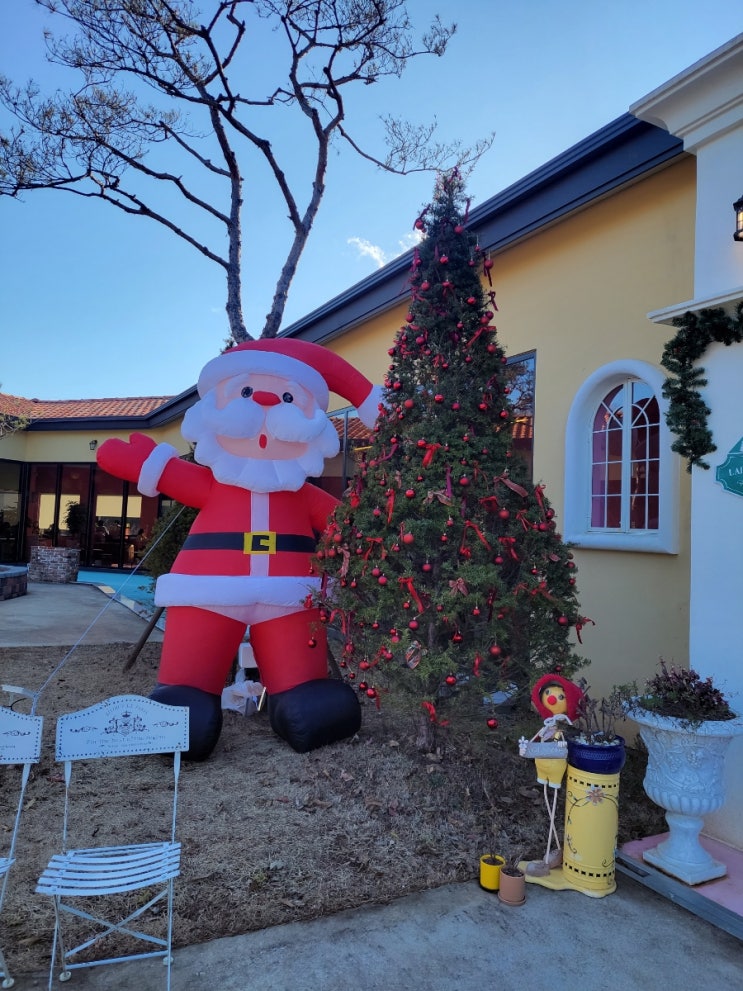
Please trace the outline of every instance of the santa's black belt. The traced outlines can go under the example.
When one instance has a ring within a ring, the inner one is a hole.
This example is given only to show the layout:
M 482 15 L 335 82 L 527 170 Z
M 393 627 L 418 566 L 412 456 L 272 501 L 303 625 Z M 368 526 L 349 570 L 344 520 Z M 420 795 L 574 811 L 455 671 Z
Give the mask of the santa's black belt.
M 246 554 L 273 554 L 279 552 L 313 553 L 316 549 L 316 540 L 309 535 L 281 534 L 274 531 L 254 531 L 245 533 L 237 532 L 213 533 L 192 533 L 186 538 L 182 550 L 236 550 Z

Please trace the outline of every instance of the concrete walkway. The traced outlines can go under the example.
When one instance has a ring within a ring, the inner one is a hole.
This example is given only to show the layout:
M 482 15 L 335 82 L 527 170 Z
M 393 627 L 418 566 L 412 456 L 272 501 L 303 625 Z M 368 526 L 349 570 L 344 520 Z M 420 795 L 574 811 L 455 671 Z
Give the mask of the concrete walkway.
M 651 988 L 696 991 L 702 988 L 731 991 L 743 987 L 743 944 L 628 879 L 620 878 L 616 893 L 596 900 L 577 892 L 555 892 L 529 885 L 526 903 L 518 908 L 505 907 L 475 882 L 444 887 L 398 900 L 390 905 L 369 907 L 303 923 L 296 923 L 176 950 L 172 974 L 172 991 L 249 991 L 487 991 L 577 991 L 647 991 Z M 135 989 L 139 991 L 161 991 L 166 987 L 162 963 L 153 960 L 74 972 L 71 984 L 79 991 Z M 48 974 L 18 980 L 17 990 L 44 988 Z
M 146 621 L 131 609 L 114 600 L 92 585 L 29 582 L 27 595 L 0 602 L 0 647 L 29 646 L 72 646 L 80 641 L 85 644 L 137 643 L 146 628 Z M 152 643 L 162 641 L 162 631 L 155 629 L 149 639 Z M 105 585 L 105 576 L 100 582 Z
M 518 908 L 506 907 L 474 881 L 412 895 L 385 906 L 376 906 L 176 950 L 172 977 L 172 991 L 244 991 L 255 988 L 264 991 L 482 991 L 493 986 L 502 991 L 644 991 L 653 987 L 683 991 L 743 988 L 743 942 L 623 874 L 617 874 L 617 892 L 598 900 L 573 890 L 557 892 L 529 884 L 526 903 Z M 95 588 L 82 585 L 51 585 L 32 583 L 27 596 L 0 603 L 0 646 L 75 644 L 82 636 L 87 643 L 137 642 L 145 628 L 145 621 Z M 150 960 L 74 972 L 72 983 L 78 991 L 133 989 L 155 991 L 166 987 L 163 964 Z M 48 974 L 17 976 L 17 990 L 46 988 Z

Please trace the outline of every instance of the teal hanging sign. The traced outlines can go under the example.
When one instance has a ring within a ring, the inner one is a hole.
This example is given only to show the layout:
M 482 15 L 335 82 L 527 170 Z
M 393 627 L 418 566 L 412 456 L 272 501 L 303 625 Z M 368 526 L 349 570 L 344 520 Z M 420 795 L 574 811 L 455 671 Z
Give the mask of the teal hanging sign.
M 724 462 L 716 468 L 716 481 L 722 485 L 724 489 L 734 494 L 743 496 L 743 437 L 730 451 Z

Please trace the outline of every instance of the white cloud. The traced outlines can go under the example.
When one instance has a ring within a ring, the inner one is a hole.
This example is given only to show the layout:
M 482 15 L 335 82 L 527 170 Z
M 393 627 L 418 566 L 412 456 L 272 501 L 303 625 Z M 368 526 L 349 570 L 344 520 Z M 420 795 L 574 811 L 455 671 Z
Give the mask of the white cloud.
M 421 242 L 423 238 L 423 233 L 418 230 L 413 230 L 409 232 L 398 242 L 400 250 L 398 254 L 404 253 L 412 248 Z
M 365 239 L 356 236 L 348 238 L 347 243 L 356 248 L 360 257 L 370 257 L 375 263 L 377 268 L 381 268 L 390 261 L 409 250 L 421 241 L 422 235 L 420 231 L 415 230 L 408 233 L 398 241 L 398 250 L 392 253 L 388 253 L 382 248 Z
M 365 239 L 357 237 L 352 237 L 348 239 L 347 243 L 355 247 L 361 257 L 370 257 L 375 263 L 377 268 L 382 268 L 388 260 L 383 249 Z

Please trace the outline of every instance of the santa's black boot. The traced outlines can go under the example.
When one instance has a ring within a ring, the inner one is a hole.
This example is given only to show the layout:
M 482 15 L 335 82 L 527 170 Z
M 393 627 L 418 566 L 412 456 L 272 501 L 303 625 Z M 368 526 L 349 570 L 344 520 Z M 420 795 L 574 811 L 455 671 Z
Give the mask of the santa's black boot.
M 339 680 L 325 678 L 308 681 L 288 690 L 269 696 L 268 709 L 271 728 L 296 751 L 303 753 L 354 735 L 359 730 L 361 723 L 361 711 L 357 695 L 351 687 Z
M 165 704 L 189 707 L 189 750 L 182 755 L 186 760 L 203 761 L 211 754 L 220 736 L 222 725 L 222 716 L 221 697 L 191 686 L 158 684 L 150 695 L 152 699 Z

